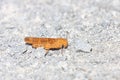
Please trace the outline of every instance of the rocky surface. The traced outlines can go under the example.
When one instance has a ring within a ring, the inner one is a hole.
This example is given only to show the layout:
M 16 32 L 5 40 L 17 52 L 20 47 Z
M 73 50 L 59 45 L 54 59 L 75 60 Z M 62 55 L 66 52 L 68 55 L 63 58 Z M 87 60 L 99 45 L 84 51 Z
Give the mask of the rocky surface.
M 0 0 L 0 80 L 120 80 L 120 0 L 63 0 L 8 0 Z M 44 58 L 45 51 L 42 47 L 35 49 L 30 46 L 25 44 L 24 39 L 26 36 L 41 37 L 48 37 L 52 38 L 53 37 L 57 38 L 60 37 L 65 38 L 67 37 L 69 44 L 67 49 L 63 49 L 63 55 L 61 55 L 61 50 L 49 51 L 49 54 Z

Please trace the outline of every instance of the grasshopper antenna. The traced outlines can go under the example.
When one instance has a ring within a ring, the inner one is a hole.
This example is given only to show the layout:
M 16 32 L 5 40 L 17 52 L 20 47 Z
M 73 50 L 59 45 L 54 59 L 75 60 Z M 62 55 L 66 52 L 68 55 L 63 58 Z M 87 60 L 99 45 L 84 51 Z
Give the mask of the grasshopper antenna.
M 66 39 L 68 39 L 69 32 L 67 30 L 66 33 Z

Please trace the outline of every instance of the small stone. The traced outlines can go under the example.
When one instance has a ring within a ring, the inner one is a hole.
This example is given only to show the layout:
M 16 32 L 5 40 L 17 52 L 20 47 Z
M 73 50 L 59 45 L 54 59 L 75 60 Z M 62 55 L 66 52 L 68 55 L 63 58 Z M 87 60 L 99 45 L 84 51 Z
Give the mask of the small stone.
M 92 48 L 90 44 L 80 39 L 76 39 L 75 42 L 75 48 L 77 52 L 81 52 L 79 51 L 86 52 L 91 52 L 92 50 Z

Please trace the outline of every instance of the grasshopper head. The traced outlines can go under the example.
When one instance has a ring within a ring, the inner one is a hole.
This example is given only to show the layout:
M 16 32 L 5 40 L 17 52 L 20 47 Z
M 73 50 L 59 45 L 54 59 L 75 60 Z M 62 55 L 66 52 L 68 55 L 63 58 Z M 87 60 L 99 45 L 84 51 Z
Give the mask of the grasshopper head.
M 67 48 L 68 46 L 68 42 L 66 38 L 64 41 L 63 47 L 64 45 L 64 48 Z
M 61 44 L 63 48 L 67 48 L 68 47 L 68 43 L 67 39 L 62 38 L 58 40 L 61 40 L 59 41 Z

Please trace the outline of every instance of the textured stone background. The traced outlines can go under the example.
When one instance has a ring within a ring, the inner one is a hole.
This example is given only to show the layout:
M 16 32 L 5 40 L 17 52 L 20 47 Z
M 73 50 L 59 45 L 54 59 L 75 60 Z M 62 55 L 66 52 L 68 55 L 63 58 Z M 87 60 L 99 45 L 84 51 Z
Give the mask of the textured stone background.
M 0 0 L 0 80 L 120 80 L 120 0 Z M 30 45 L 25 45 L 24 40 L 25 36 L 44 37 L 61 37 L 65 38 L 68 36 L 69 45 L 67 49 L 64 49 L 64 56 L 61 55 L 61 50 L 50 51 L 48 55 L 44 58 L 45 51 L 43 48 L 33 49 Z M 67 30 L 70 34 L 65 34 Z M 89 52 L 90 48 L 92 48 L 92 52 Z M 27 51 L 24 53 L 22 52 Z

